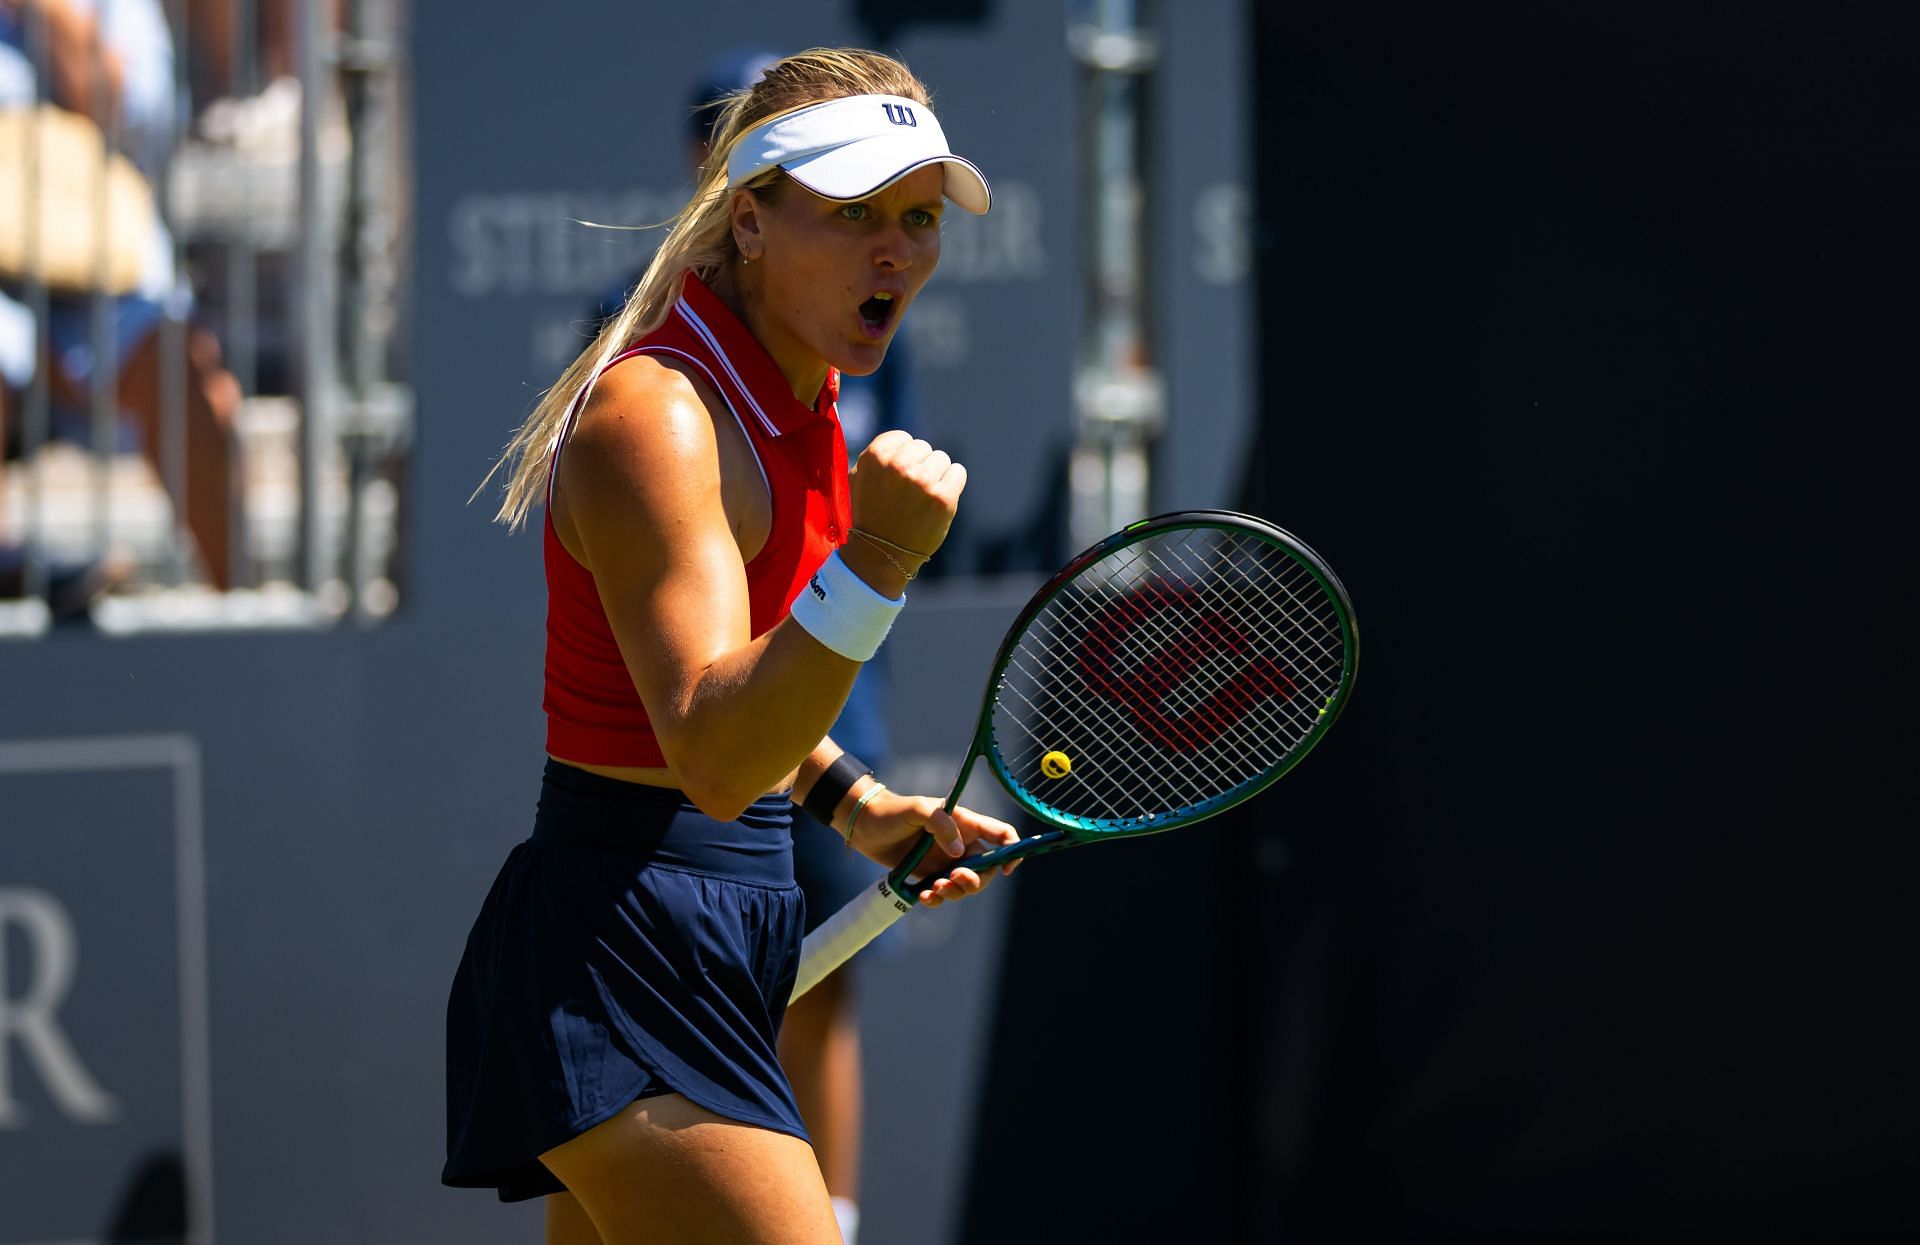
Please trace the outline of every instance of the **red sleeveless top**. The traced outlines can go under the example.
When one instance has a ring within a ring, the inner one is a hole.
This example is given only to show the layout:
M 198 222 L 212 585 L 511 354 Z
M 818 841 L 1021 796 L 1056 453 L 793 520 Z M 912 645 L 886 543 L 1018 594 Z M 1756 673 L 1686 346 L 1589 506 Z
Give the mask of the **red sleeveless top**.
M 611 367 L 638 354 L 669 355 L 691 366 L 720 394 L 752 446 L 771 499 L 771 523 L 765 547 L 746 565 L 752 635 L 759 637 L 786 618 L 791 602 L 828 555 L 842 543 L 851 521 L 847 454 L 837 416 L 838 373 L 831 370 L 814 409 L 799 403 L 775 362 L 752 334 L 698 278 L 690 273 L 664 324 L 606 365 Z M 592 384 L 574 402 L 551 453 L 543 551 L 548 600 L 544 706 L 548 719 L 547 752 L 566 761 L 609 766 L 660 767 L 665 760 L 609 625 L 592 573 L 564 548 L 552 523 L 552 492 L 560 455 Z

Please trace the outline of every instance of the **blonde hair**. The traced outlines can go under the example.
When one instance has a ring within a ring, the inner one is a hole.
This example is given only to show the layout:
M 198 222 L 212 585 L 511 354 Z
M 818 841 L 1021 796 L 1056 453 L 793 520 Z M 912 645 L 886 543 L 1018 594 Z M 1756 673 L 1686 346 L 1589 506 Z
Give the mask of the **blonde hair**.
M 772 63 L 755 84 L 723 98 L 693 197 L 666 225 L 666 236 L 620 312 L 607 320 L 594 340 L 543 395 L 479 487 L 476 496 L 503 466 L 509 469 L 505 494 L 494 519 L 517 529 L 542 498 L 548 461 L 571 407 L 612 359 L 662 324 L 678 296 L 687 271 L 709 282 L 739 254 L 732 233 L 727 164 L 733 147 L 746 132 L 777 116 L 827 100 L 863 94 L 890 94 L 932 105 L 926 87 L 898 60 L 867 50 L 814 48 Z M 783 189 L 784 175 L 776 168 L 750 181 L 745 188 L 771 201 Z

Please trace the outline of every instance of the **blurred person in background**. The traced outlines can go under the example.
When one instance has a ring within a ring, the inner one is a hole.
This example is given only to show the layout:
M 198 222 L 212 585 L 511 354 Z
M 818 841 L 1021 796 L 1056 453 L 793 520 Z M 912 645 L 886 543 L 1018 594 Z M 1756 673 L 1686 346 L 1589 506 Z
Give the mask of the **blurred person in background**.
M 194 53 L 190 71 L 197 113 L 226 101 L 228 110 L 248 99 L 291 97 L 287 105 L 297 113 L 300 92 L 296 77 L 295 0 L 252 0 L 252 65 L 244 69 L 235 60 L 250 50 L 237 47 L 236 24 L 240 14 L 234 0 L 192 0 L 187 6 L 186 22 Z M 338 0 L 329 6 L 334 29 L 338 29 Z M 244 86 L 253 86 L 257 94 L 244 94 Z
M 164 321 L 185 321 L 191 310 L 191 292 L 173 260 L 173 243 L 156 214 L 140 241 L 139 274 L 130 291 L 111 298 L 110 317 L 115 359 L 105 368 L 94 357 L 92 295 L 63 290 L 53 292 L 44 334 L 20 299 L 23 273 L 0 276 L 0 384 L 9 390 L 4 409 L 15 411 L 36 367 L 46 366 L 55 436 L 90 444 L 89 393 L 96 384 L 112 385 L 125 424 L 161 480 Z M 34 110 L 43 92 L 27 43 L 29 17 L 39 19 L 47 55 L 44 95 L 57 108 L 89 118 L 150 181 L 169 157 L 175 109 L 173 36 L 159 0 L 0 0 L 0 110 Z M 234 420 L 242 396 L 212 333 L 190 323 L 184 332 L 186 496 L 173 498 L 197 546 L 208 582 L 222 590 L 232 585 L 232 523 L 238 488 Z M 9 565 L 20 565 L 35 553 L 0 536 L 0 595 L 8 595 Z M 8 458 L 21 452 L 18 418 L 5 419 Z M 73 593 L 56 596 L 58 609 L 85 608 Z
M 857 963 L 850 961 L 789 1006 L 779 1040 L 779 1055 L 809 1130 L 846 1245 L 856 1245 L 859 1220 L 859 1179 L 863 1098 L 863 1066 L 854 987 Z M 792 833 L 795 876 L 806 902 L 803 934 L 807 935 L 876 881 L 885 871 L 863 855 L 847 851 L 839 833 L 803 808 L 794 808 Z M 922 426 L 907 339 L 898 336 L 889 346 L 885 363 L 870 375 L 841 374 L 837 410 L 845 444 L 851 454 L 886 429 L 901 429 L 919 438 Z M 736 48 L 709 62 L 688 99 L 687 155 L 690 173 L 697 179 L 709 155 L 713 128 L 726 99 L 750 89 L 779 54 L 758 48 Z M 828 732 L 837 743 L 881 772 L 892 757 L 887 721 L 888 659 L 884 648 L 862 667 L 841 713 Z M 596 308 L 596 327 L 617 316 L 644 273 L 635 273 L 608 292 Z M 863 953 L 866 958 L 894 943 L 897 933 L 889 931 Z
M 237 9 L 232 0 L 195 0 L 187 5 L 186 22 L 193 52 L 190 73 L 197 131 L 206 139 L 256 149 L 267 148 L 289 159 L 297 158 L 303 92 L 298 77 L 296 25 L 299 16 L 295 0 L 253 0 L 253 37 L 250 50 L 237 47 L 236 30 Z M 345 0 L 321 0 L 322 20 L 328 38 L 345 30 Z M 251 63 L 243 67 L 235 58 L 251 52 Z
M 67 623 L 86 619 L 93 603 L 112 587 L 123 581 L 131 569 L 126 560 L 115 556 L 80 561 L 53 558 L 8 536 L 5 462 L 20 457 L 22 442 L 17 406 L 19 393 L 32 381 L 36 330 L 29 309 L 0 294 L 0 601 L 23 597 L 31 581 L 30 563 L 37 562 L 52 617 L 56 622 Z
M 984 178 L 949 150 L 921 83 L 895 60 L 865 51 L 817 49 L 778 61 L 722 109 L 699 185 L 623 308 L 556 383 L 509 444 L 510 479 L 498 518 L 517 526 L 544 497 L 543 545 L 548 587 L 547 766 L 533 835 L 510 853 L 470 935 L 448 1006 L 449 1185 L 495 1188 L 504 1201 L 544 1196 L 552 1245 L 706 1241 L 824 1244 L 842 1239 L 821 1170 L 775 1047 L 798 967 L 802 901 L 792 877 L 791 808 L 798 803 L 822 816 L 849 849 L 891 866 L 928 832 L 950 858 L 1019 837 L 1012 826 L 928 796 L 898 796 L 826 734 L 918 572 L 948 532 L 966 472 L 943 453 L 897 429 L 868 444 L 850 480 L 835 405 L 839 373 L 876 370 L 909 304 L 937 265 L 945 199 L 979 214 L 990 204 Z M 928 905 L 977 893 L 986 879 L 961 867 L 919 893 Z

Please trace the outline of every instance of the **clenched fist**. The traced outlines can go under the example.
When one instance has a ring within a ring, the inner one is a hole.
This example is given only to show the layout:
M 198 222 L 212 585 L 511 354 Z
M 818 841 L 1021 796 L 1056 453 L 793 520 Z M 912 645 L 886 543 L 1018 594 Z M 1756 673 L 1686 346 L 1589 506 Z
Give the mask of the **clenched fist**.
M 860 455 L 851 476 L 851 505 L 853 526 L 898 548 L 883 551 L 855 535 L 842 551 L 852 569 L 885 595 L 897 596 L 907 577 L 899 571 L 913 572 L 941 545 L 947 535 L 968 477 L 964 467 L 939 450 L 899 429 L 877 435 Z

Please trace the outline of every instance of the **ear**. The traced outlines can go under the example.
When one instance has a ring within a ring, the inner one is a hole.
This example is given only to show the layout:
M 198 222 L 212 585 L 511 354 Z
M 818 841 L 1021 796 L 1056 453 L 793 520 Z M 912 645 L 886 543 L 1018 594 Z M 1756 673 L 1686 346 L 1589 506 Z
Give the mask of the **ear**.
M 740 189 L 733 192 L 730 201 L 731 228 L 736 247 L 743 259 L 749 262 L 759 259 L 764 252 L 765 242 L 761 227 L 760 202 L 748 190 Z

